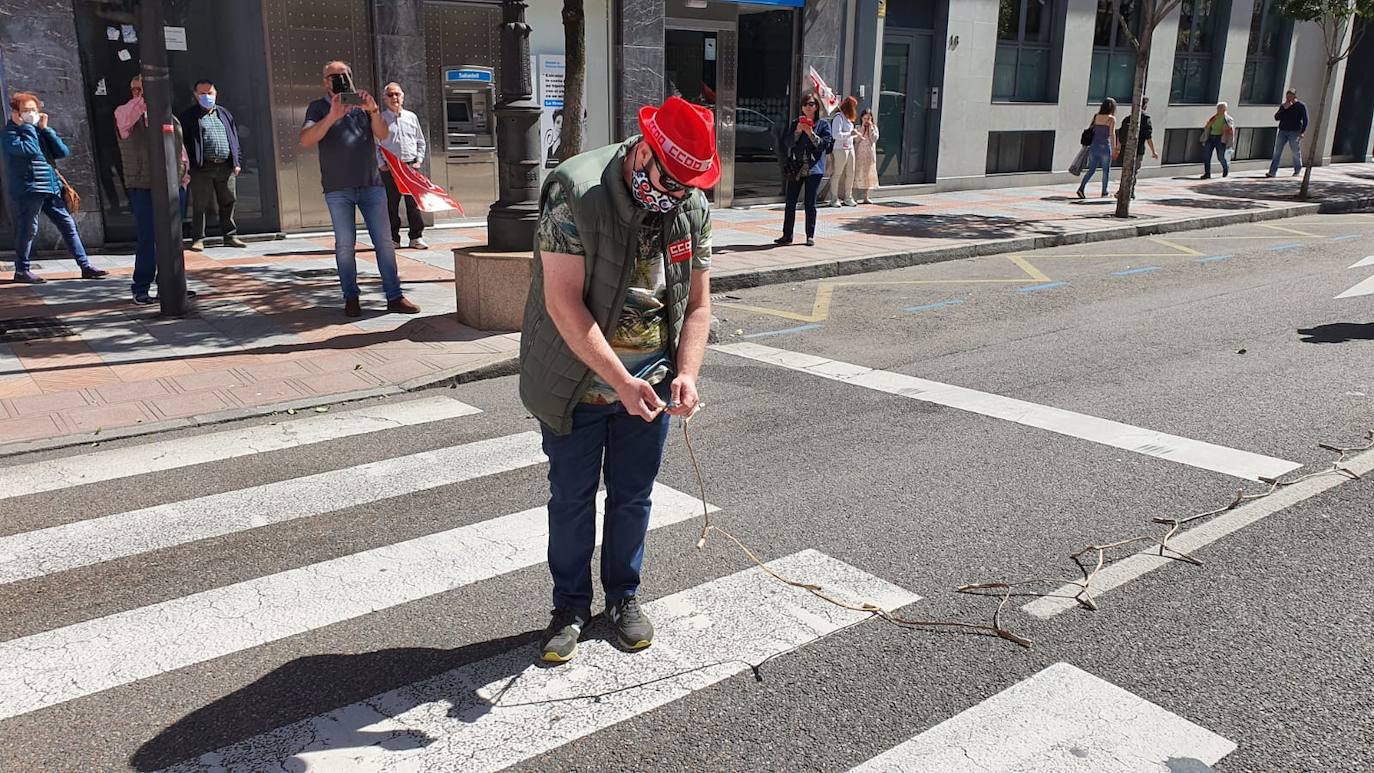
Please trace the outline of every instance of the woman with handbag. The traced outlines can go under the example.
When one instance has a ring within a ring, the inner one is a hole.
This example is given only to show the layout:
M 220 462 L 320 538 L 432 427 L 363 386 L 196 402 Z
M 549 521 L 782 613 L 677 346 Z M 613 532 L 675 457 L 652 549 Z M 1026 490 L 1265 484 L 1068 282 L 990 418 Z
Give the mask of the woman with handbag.
M 786 204 L 782 236 L 773 243 L 780 245 L 792 244 L 798 198 L 804 193 L 806 245 L 813 247 L 817 214 L 816 202 L 818 189 L 825 170 L 825 154 L 831 150 L 833 143 L 829 123 L 819 117 L 820 107 L 819 99 L 813 92 L 803 95 L 801 116 L 791 122 L 784 136 L 784 149 L 787 153 L 785 167 L 786 179 Z
M 13 281 L 34 284 L 46 281 L 31 270 L 33 246 L 38 232 L 40 214 L 46 214 L 58 229 L 81 270 L 82 279 L 104 278 L 109 272 L 91 266 L 72 214 L 79 206 L 79 197 L 52 163 L 68 156 L 70 151 L 57 133 L 49 125 L 49 116 L 41 111 L 42 102 L 33 93 L 17 92 L 10 99 L 11 114 L 3 133 L 3 151 L 6 157 L 9 194 L 17 206 L 15 271 Z
M 1201 141 L 1204 147 L 1204 173 L 1200 179 L 1210 179 L 1212 158 L 1214 151 L 1221 164 L 1223 177 L 1229 176 L 1229 163 L 1232 157 L 1236 125 L 1234 119 L 1229 115 L 1227 102 L 1219 102 L 1216 107 L 1216 112 L 1207 119 L 1202 128 Z
M 1088 165 L 1077 189 L 1077 197 L 1081 199 L 1085 198 L 1085 188 L 1098 167 L 1102 168 L 1101 197 L 1106 198 L 1108 194 L 1111 161 L 1119 151 L 1116 142 L 1116 122 L 1115 115 L 1117 104 L 1113 98 L 1107 98 L 1101 104 L 1090 125 L 1083 134 L 1084 143 L 1088 148 Z

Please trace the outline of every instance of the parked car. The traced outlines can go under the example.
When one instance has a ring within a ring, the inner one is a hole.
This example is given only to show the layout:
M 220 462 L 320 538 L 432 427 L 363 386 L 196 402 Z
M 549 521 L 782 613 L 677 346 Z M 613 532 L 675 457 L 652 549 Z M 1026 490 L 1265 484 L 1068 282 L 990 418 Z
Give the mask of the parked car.
M 737 160 L 776 160 L 778 156 L 777 150 L 776 123 L 763 113 L 747 108 L 735 108 L 735 155 Z

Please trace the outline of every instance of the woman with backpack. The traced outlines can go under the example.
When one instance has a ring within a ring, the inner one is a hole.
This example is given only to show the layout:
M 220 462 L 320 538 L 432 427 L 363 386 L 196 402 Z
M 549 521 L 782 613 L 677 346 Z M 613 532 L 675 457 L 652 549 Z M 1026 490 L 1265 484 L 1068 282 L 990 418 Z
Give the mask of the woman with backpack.
M 1107 98 L 1102 102 L 1089 127 L 1083 133 L 1084 145 L 1088 146 L 1088 162 L 1086 170 L 1077 189 L 1077 197 L 1084 200 L 1086 186 L 1099 166 L 1102 170 L 1101 197 L 1106 198 L 1108 194 L 1111 161 L 1119 151 L 1116 139 L 1116 122 L 1115 115 L 1117 104 L 1113 98 Z
M 69 149 L 49 123 L 49 116 L 42 111 L 42 102 L 33 93 L 17 92 L 10 99 L 11 114 L 3 132 L 3 150 L 6 160 L 9 193 L 19 213 L 15 223 L 16 249 L 14 282 L 36 284 L 46 281 L 31 270 L 32 251 L 39 226 L 39 217 L 44 214 L 56 225 L 69 251 L 80 268 L 82 279 L 104 278 L 109 273 L 90 264 L 66 198 L 68 187 L 53 163 L 70 155 Z
M 818 189 L 825 170 L 825 155 L 831 150 L 833 143 L 829 122 L 820 117 L 820 100 L 814 93 L 806 93 L 802 99 L 801 115 L 790 123 L 784 138 L 786 186 L 786 205 L 783 226 L 783 236 L 775 240 L 774 244 L 783 245 L 792 244 L 798 198 L 804 194 L 806 245 L 813 246 L 817 214 L 816 202 Z

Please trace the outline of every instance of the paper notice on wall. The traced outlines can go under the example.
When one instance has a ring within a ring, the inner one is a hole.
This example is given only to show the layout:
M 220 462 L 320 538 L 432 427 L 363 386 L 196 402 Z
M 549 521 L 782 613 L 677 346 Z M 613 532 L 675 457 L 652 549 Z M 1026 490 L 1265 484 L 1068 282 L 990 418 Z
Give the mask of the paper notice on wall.
M 165 44 L 166 51 L 187 51 L 186 27 L 178 27 L 164 26 Z
M 102 77 L 97 84 L 94 93 L 97 96 L 103 96 L 107 95 L 106 81 Z
M 120 30 L 114 26 L 107 26 L 107 39 L 110 41 L 118 41 L 120 37 Z
M 131 55 L 127 49 L 120 49 L 117 54 L 117 57 L 122 61 L 131 61 Z
M 541 118 L 542 155 L 545 169 L 555 168 L 559 162 L 564 105 L 566 59 L 564 54 L 539 55 L 538 80 L 539 95 L 543 111 Z M 585 144 L 585 124 L 586 110 L 584 105 L 583 111 L 584 127 L 583 139 Z
M 130 24 L 121 25 L 122 34 L 122 38 L 125 43 L 138 43 L 138 37 L 134 26 Z
M 704 39 L 704 61 L 716 61 L 716 39 L 708 37 Z

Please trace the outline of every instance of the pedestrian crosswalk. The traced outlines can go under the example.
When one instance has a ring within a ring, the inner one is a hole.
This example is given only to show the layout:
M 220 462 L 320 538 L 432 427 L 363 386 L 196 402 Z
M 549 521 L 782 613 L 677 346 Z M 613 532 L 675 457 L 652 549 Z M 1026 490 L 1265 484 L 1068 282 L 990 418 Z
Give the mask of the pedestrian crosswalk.
M 539 433 L 524 431 L 177 501 L 175 491 L 160 492 L 161 504 L 0 537 L 0 588 L 60 583 L 67 572 L 105 565 L 104 576 L 141 581 L 139 563 L 160 550 L 215 550 L 213 538 L 250 533 L 262 541 L 306 518 L 326 523 L 340 511 L 444 488 L 461 514 L 464 492 L 479 479 L 521 480 L 507 513 L 319 560 L 299 560 L 285 568 L 148 603 L 132 602 L 78 621 L 31 629 L 0 643 L 0 737 L 7 723 L 79 714 L 84 705 L 119 705 L 182 683 L 184 673 L 210 674 L 229 683 L 302 658 L 327 654 L 311 636 L 420 604 L 437 603 L 506 582 L 546 560 L 548 510 L 526 506 L 544 497 Z M 598 635 L 584 641 L 574 662 L 554 669 L 537 662 L 532 640 L 449 670 L 384 684 L 376 695 L 359 692 L 263 727 L 178 752 L 154 765 L 173 771 L 494 771 L 516 765 L 685 700 L 711 700 L 710 688 L 771 659 L 827 645 L 839 631 L 871 619 L 768 577 L 762 568 L 704 563 L 706 578 L 645 604 L 658 629 L 655 645 L 644 653 L 624 654 Z M 398 432 L 432 422 L 464 422 L 482 411 L 447 397 L 429 398 L 103 450 L 54 461 L 43 483 L 32 483 L 30 464 L 0 469 L 6 495 L 46 493 L 56 496 L 86 484 L 189 466 L 210 478 L 237 458 L 267 449 L 284 455 L 362 433 Z M 832 558 L 815 545 L 767 562 L 772 571 L 823 587 L 828 595 L 896 610 L 920 602 L 919 594 L 867 571 L 862 560 Z M 650 530 L 667 530 L 718 509 L 691 494 L 657 483 Z M 1090 740 L 1110 732 L 1072 712 L 1056 728 Z M 1143 716 L 1141 705 L 1101 689 L 1106 704 Z M 892 749 L 893 770 L 924 770 L 904 763 L 913 746 Z M 916 737 L 918 750 L 951 731 L 943 725 Z M 533 616 L 543 615 L 544 598 L 520 598 Z M 963 734 L 984 724 L 957 717 L 949 722 Z M 405 631 L 386 631 L 380 639 L 405 641 Z M 189 698 L 183 715 L 207 709 Z M 481 613 L 464 608 L 454 612 L 481 621 Z

